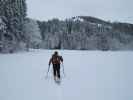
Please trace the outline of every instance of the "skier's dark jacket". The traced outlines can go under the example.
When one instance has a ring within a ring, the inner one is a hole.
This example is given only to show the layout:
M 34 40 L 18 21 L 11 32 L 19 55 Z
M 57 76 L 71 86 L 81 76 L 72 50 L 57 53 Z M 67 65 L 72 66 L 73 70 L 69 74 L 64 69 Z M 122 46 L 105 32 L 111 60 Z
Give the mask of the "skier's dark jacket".
M 55 64 L 59 64 L 64 61 L 63 60 L 62 56 L 60 56 L 55 54 L 54 53 L 49 61 L 49 66 L 52 62 L 53 66 Z

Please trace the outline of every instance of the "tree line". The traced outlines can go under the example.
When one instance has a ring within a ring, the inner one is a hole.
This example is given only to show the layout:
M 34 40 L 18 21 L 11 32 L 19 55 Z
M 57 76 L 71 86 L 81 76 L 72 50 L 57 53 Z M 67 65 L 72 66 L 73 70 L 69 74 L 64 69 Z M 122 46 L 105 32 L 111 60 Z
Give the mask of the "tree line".
M 133 24 L 117 22 L 110 22 L 102 20 L 101 19 L 89 16 L 76 16 L 71 18 L 67 18 L 64 20 L 59 20 L 58 18 L 54 18 L 50 20 L 46 21 L 41 21 L 33 19 L 27 17 L 27 7 L 26 0 L 0 0 L 0 52 L 6 53 L 10 52 L 11 53 L 22 50 L 29 50 L 29 48 L 40 49 L 38 48 L 47 49 L 59 49 L 80 50 L 133 50 Z

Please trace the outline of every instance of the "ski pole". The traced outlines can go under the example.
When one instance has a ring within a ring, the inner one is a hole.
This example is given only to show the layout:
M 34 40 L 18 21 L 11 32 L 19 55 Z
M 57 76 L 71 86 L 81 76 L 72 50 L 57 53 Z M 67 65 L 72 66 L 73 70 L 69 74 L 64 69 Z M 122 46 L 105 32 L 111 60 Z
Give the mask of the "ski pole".
M 64 65 L 62 61 L 63 73 L 65 78 L 65 76 Z
M 48 78 L 49 68 L 50 70 L 50 64 L 48 67 L 48 70 L 45 78 Z

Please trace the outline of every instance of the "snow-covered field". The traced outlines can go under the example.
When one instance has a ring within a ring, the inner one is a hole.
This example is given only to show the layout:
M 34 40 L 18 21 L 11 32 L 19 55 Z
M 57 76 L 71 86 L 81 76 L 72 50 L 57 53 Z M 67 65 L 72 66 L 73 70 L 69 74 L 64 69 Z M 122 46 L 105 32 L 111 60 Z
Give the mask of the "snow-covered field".
M 46 74 L 48 66 L 48 62 L 51 55 L 54 51 L 48 50 L 31 50 L 30 52 L 26 52 L 13 54 L 0 54 L 0 100 L 133 100 L 133 72 L 132 74 L 133 68 L 133 52 L 115 52 L 85 51 L 58 51 L 64 58 L 64 62 L 65 72 L 66 76 L 64 77 L 62 73 L 62 81 L 60 85 L 56 84 L 53 79 L 52 74 L 52 65 L 50 70 L 48 79 L 45 79 Z M 61 71 L 62 72 L 62 68 Z

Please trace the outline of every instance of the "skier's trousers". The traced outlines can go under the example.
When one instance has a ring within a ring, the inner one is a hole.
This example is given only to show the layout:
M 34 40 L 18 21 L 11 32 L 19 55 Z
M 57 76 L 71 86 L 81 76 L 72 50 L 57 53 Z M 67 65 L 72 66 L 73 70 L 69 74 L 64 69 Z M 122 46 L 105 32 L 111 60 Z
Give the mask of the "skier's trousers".
M 53 64 L 53 75 L 58 77 L 59 79 L 60 77 L 60 64 Z

